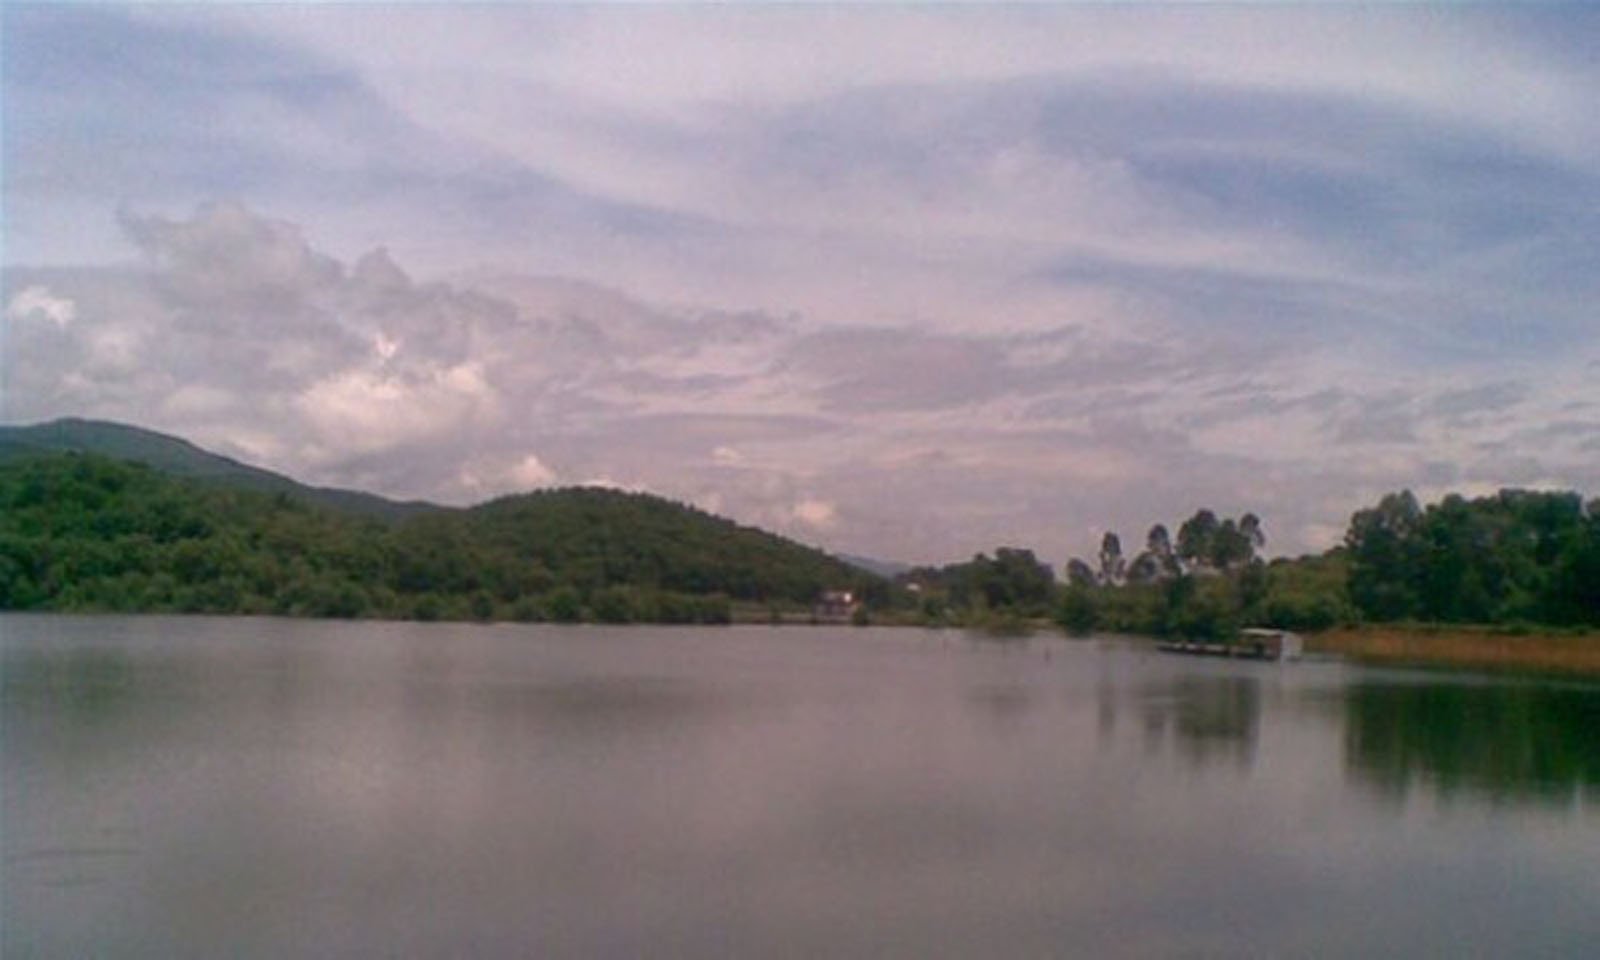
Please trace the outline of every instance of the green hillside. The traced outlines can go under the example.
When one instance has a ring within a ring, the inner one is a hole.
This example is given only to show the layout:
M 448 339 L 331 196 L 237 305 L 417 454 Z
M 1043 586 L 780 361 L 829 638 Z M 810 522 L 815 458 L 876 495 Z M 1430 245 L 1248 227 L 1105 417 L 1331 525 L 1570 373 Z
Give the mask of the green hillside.
M 182 477 L 142 464 L 89 453 L 13 454 L 0 460 L 0 609 L 225 613 L 391 618 L 726 622 L 734 602 L 791 607 L 810 604 L 824 588 L 882 591 L 884 582 L 806 546 L 651 496 L 596 489 L 570 489 L 506 498 L 468 510 L 437 508 L 402 517 L 337 509 L 301 498 L 292 490 L 252 490 L 229 477 Z
M 849 585 L 865 586 L 879 579 L 826 554 L 775 535 L 653 496 L 595 488 L 569 488 L 503 498 L 470 510 L 466 518 L 473 540 L 502 554 L 564 572 L 570 583 L 590 589 L 609 583 L 628 583 L 690 594 L 721 592 L 743 600 L 811 604 L 821 590 Z
M 383 517 L 400 517 L 438 508 L 431 504 L 416 502 L 399 502 L 363 492 L 304 485 L 285 476 L 205 450 L 180 438 L 120 423 L 72 418 L 65 418 L 31 426 L 0 426 L 0 463 L 48 452 L 81 452 L 141 463 L 175 476 L 217 481 L 238 487 L 272 493 L 284 492 L 333 509 Z

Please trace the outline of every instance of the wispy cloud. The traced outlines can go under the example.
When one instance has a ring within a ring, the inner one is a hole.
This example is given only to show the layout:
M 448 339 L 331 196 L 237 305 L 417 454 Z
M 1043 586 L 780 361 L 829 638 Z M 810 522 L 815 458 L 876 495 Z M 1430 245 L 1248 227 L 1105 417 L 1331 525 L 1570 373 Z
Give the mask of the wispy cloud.
M 1599 490 L 1600 372 L 1600 119 L 1592 110 L 1600 18 L 1582 8 L 972 7 L 67 7 L 5 5 L 5 417 L 16 421 L 88 413 L 170 429 L 310 479 L 461 502 L 517 488 L 590 479 L 650 488 L 852 552 L 937 561 L 1016 541 L 1055 557 L 1088 550 L 1107 525 L 1130 535 L 1204 505 L 1264 515 L 1275 550 L 1323 547 L 1351 511 L 1391 487 L 1538 483 Z

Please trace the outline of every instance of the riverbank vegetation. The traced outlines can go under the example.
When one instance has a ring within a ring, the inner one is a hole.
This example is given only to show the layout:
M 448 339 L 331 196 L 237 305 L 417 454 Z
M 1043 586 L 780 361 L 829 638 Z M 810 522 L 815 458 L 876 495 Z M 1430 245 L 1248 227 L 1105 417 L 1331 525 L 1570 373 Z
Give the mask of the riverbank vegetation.
M 1259 554 L 1266 541 L 1262 523 L 1254 514 L 1225 519 L 1204 508 L 1180 525 L 1175 539 L 1163 523 L 1150 528 L 1142 551 L 1128 559 L 1116 532 L 1105 534 L 1095 565 L 1074 557 L 1067 565 L 1064 584 L 1028 549 L 1005 547 L 962 564 L 912 569 L 897 583 L 924 623 L 987 627 L 1052 620 L 1072 635 L 1106 632 L 1228 640 L 1244 626 L 1268 624 L 1299 630 L 1317 630 L 1357 619 L 1344 591 L 1348 565 L 1344 550 L 1298 560 L 1265 561 Z
M 1453 495 L 1423 509 L 1409 492 L 1385 496 L 1377 506 L 1354 514 L 1343 544 L 1321 555 L 1264 562 L 1256 555 L 1266 536 L 1254 515 L 1222 520 L 1202 509 L 1181 526 L 1175 543 L 1160 524 L 1150 530 L 1144 552 L 1124 563 L 1117 535 L 1106 533 L 1096 566 L 1072 560 L 1057 617 L 1069 631 L 1110 630 L 1223 638 L 1244 623 L 1313 632 L 1362 624 L 1470 624 L 1504 628 L 1519 636 L 1536 630 L 1600 626 L 1600 502 L 1585 505 L 1576 493 L 1509 490 L 1472 500 Z
M 564 489 L 508 497 L 468 509 L 395 503 L 367 494 L 312 488 L 211 455 L 172 438 L 105 424 L 77 424 L 61 437 L 24 427 L 0 447 L 0 609 L 273 614 L 299 616 L 689 623 L 809 621 L 824 591 L 849 591 L 858 602 L 848 622 L 955 626 L 1009 634 L 1052 623 L 1075 635 L 1110 632 L 1228 641 L 1244 626 L 1271 626 L 1313 634 L 1312 648 L 1394 660 L 1456 659 L 1473 665 L 1536 659 L 1540 667 L 1600 670 L 1600 505 L 1574 493 L 1509 490 L 1474 500 L 1455 495 L 1423 507 L 1409 491 L 1392 494 L 1353 515 L 1342 544 L 1322 554 L 1268 560 L 1266 525 L 1252 512 L 1229 518 L 1202 508 L 1173 529 L 1158 522 L 1134 551 L 1109 531 L 1093 560 L 1070 559 L 1061 576 L 1025 546 L 1004 546 L 961 563 L 916 568 L 889 580 L 800 544 L 652 496 L 599 489 Z M 44 449 L 43 443 L 105 444 L 107 436 L 136 453 L 155 451 L 157 467 L 87 452 Z
M 1476 669 L 1530 671 L 1554 674 L 1600 675 L 1600 630 L 1577 627 L 1552 628 L 1525 624 L 1514 626 L 1467 626 L 1432 623 L 1398 623 L 1339 628 L 1312 635 L 1306 640 L 1309 651 L 1374 662 L 1401 665 L 1468 667 Z

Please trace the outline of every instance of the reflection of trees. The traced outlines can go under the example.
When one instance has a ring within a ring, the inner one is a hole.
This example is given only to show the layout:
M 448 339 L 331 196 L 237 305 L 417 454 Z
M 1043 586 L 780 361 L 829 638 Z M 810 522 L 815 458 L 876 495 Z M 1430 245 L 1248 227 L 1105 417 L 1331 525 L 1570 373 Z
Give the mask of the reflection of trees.
M 7 657 L 3 666 L 5 699 L 11 705 L 30 708 L 47 707 L 61 717 L 78 724 L 91 725 L 112 720 L 138 695 L 136 672 L 131 657 L 118 649 L 84 649 L 63 653 L 35 653 Z
M 1345 738 L 1347 763 L 1360 778 L 1401 796 L 1420 781 L 1447 795 L 1460 791 L 1482 792 L 1496 799 L 1567 801 L 1579 790 L 1600 783 L 1600 689 L 1532 684 L 1363 684 L 1350 690 Z
M 1022 718 L 1033 706 L 1032 697 L 1028 689 L 1021 685 L 991 685 L 974 687 L 968 694 L 968 702 L 979 712 L 999 726 L 1010 727 Z
M 1229 757 L 1243 764 L 1252 759 L 1258 735 L 1261 704 L 1260 680 L 1251 676 L 1218 676 L 1189 675 L 1176 678 L 1172 684 L 1145 691 L 1141 706 L 1146 741 L 1153 746 L 1171 735 L 1179 749 L 1190 758 L 1198 762 Z

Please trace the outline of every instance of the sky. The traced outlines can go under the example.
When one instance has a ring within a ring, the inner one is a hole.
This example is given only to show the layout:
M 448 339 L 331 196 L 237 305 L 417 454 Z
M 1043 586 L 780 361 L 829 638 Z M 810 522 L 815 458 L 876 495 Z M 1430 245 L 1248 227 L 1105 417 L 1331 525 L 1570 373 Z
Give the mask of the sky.
M 1107 529 L 1136 545 L 1157 521 L 1174 528 L 1198 509 L 1261 516 L 1270 555 L 1322 550 L 1339 542 L 1351 513 L 1402 487 L 1426 500 L 1520 486 L 1600 492 L 1600 14 L 1600 7 L 1547 5 L 420 5 L 416 4 L 34 5 L 0 4 L 4 325 L 0 330 L 0 421 L 20 424 L 83 415 L 154 428 L 305 481 L 462 505 L 530 489 L 588 483 L 647 490 L 831 550 L 911 563 L 951 563 L 1003 545 L 1030 547 L 1051 564 L 1093 554 Z

